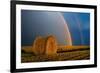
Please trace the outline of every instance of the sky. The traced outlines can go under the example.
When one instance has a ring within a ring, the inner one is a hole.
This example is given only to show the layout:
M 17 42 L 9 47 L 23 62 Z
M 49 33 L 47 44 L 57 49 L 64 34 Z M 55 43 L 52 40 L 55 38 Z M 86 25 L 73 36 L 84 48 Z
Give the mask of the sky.
M 68 24 L 69 29 L 72 34 L 71 33 L 72 37 L 72 38 L 74 41 L 73 40 L 74 45 L 79 45 L 77 44 L 85 45 L 89 45 L 90 43 L 90 14 L 88 13 L 77 13 L 73 12 L 75 13 L 69 12 L 65 13 L 63 13 L 63 16 Z
M 27 10 L 21 10 L 21 42 L 22 46 L 25 45 L 32 45 L 37 36 L 40 36 L 45 37 L 49 35 L 53 35 L 56 36 L 58 44 L 65 45 L 69 45 L 68 40 L 69 42 L 68 36 L 69 34 L 67 33 L 69 29 L 70 35 L 72 40 L 69 41 L 72 41 L 72 45 L 89 45 L 90 43 L 90 14 L 88 13 L 84 13 L 80 12 L 82 13 L 72 12 L 57 12 L 47 11 L 43 11 Z M 68 27 L 68 30 L 66 30 L 67 28 L 65 27 Z

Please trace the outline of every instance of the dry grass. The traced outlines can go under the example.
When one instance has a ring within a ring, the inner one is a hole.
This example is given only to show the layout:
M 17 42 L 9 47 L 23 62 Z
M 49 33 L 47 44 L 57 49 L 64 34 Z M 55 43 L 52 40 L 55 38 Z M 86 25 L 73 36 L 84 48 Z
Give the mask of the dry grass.
M 32 46 L 22 46 L 21 49 L 22 51 L 28 53 L 32 53 Z
M 30 52 L 29 53 L 30 49 L 29 50 L 27 46 L 27 51 L 29 52 L 22 52 L 21 57 L 21 61 L 22 63 L 29 62 L 40 62 L 53 61 L 62 61 L 75 60 L 85 60 L 90 58 L 90 50 L 88 46 L 80 46 L 82 47 L 76 46 L 78 47 L 73 48 L 75 47 L 69 47 L 71 48 L 69 51 L 68 47 L 66 48 L 63 47 L 63 50 L 60 50 L 61 51 L 55 54 L 49 55 L 33 55 L 35 54 Z M 25 49 L 25 47 L 22 48 Z M 61 49 L 61 47 L 59 48 Z M 30 47 L 31 49 L 31 46 Z
M 58 46 L 58 50 L 56 51 L 61 52 L 68 51 L 81 50 L 85 50 L 91 48 L 88 46 Z
M 90 48 L 90 46 L 58 46 L 57 52 L 72 51 L 75 50 L 85 50 Z M 22 46 L 22 51 L 26 52 L 27 53 L 32 53 L 32 46 Z

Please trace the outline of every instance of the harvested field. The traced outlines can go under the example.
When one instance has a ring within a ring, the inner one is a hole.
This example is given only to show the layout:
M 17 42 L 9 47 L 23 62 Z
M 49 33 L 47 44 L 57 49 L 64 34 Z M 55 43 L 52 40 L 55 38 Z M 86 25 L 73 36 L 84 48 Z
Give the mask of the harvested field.
M 31 46 L 28 47 L 30 47 L 29 50 L 27 46 L 26 49 L 27 47 L 27 52 L 25 48 L 25 47 L 26 46 L 22 47 L 21 60 L 22 63 L 33 62 L 40 62 L 53 61 L 63 61 L 76 60 L 85 60 L 90 59 L 90 48 L 85 46 L 83 47 L 79 47 L 81 48 L 77 47 L 70 49 L 69 50 L 67 46 L 67 48 L 65 47 L 66 48 L 62 47 L 63 48 L 60 47 L 58 48 L 57 53 L 50 55 L 36 55 L 32 52 L 31 51 Z

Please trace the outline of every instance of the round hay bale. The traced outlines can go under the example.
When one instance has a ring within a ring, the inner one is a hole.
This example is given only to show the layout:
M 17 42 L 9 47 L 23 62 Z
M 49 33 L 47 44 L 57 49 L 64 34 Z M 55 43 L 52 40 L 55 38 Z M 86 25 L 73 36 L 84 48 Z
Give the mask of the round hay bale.
M 36 37 L 35 41 L 34 41 L 32 50 L 35 55 L 38 55 L 45 54 L 45 39 L 39 36 L 40 37 Z
M 46 46 L 45 44 L 46 48 L 45 54 L 48 54 L 49 55 L 57 53 L 57 43 L 56 38 L 52 35 L 51 35 L 47 37 L 46 42 Z

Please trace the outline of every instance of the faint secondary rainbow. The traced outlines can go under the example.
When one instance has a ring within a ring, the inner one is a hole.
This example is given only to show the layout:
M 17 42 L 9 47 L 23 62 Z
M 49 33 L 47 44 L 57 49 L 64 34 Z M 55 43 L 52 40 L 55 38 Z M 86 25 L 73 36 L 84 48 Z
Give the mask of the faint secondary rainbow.
M 62 14 L 58 12 L 58 13 L 65 25 L 65 28 L 64 29 L 67 35 L 66 39 L 67 37 L 67 45 L 72 46 L 72 41 L 71 34 L 69 30 L 68 25 L 65 20 Z
M 81 40 L 81 45 L 84 44 L 83 35 L 81 25 L 80 21 L 78 20 L 77 16 L 74 16 L 78 26 L 80 34 Z

